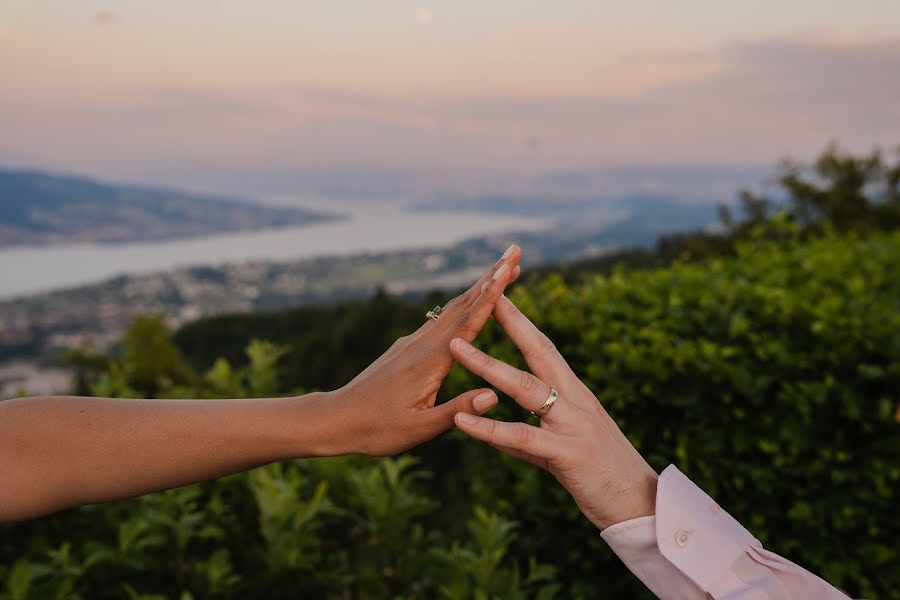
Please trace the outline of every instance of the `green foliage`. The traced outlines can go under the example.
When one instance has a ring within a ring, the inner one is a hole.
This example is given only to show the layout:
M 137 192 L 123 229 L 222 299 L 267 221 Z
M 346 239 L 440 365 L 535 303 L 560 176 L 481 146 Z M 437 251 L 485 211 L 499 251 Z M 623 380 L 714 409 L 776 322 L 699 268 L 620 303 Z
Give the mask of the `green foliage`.
M 823 152 L 810 168 L 790 161 L 785 163 L 778 180 L 791 199 L 791 213 L 794 219 L 803 226 L 813 225 L 826 220 L 840 231 L 880 231 L 900 227 L 900 147 L 897 153 L 897 162 L 891 164 L 885 160 L 881 151 L 877 149 L 867 155 L 858 157 L 850 154 L 833 144 Z
M 467 523 L 471 541 L 464 545 L 454 544 L 450 550 L 437 548 L 432 551 L 432 556 L 439 561 L 451 576 L 449 583 L 441 586 L 442 595 L 450 600 L 461 600 L 472 598 L 482 600 L 495 599 L 554 598 L 562 586 L 554 582 L 556 571 L 551 565 L 539 565 L 534 559 L 529 560 L 528 575 L 523 580 L 517 563 L 507 564 L 507 553 L 516 542 L 516 524 L 477 505 L 474 510 L 474 517 Z
M 309 500 L 302 500 L 300 493 L 302 484 L 301 475 L 296 469 L 284 469 L 282 464 L 273 464 L 250 473 L 250 484 L 259 512 L 260 531 L 265 542 L 267 564 L 275 572 L 293 569 L 310 572 L 322 550 L 317 534 L 324 521 L 316 517 L 324 515 L 329 506 L 327 498 L 327 483 L 320 482 Z
M 233 366 L 247 364 L 246 346 L 254 339 L 264 339 L 290 347 L 291 351 L 278 358 L 278 373 L 285 389 L 334 389 L 343 385 L 364 369 L 399 337 L 406 334 L 420 324 L 424 313 L 421 307 L 380 293 L 365 302 L 350 302 L 329 306 L 302 306 L 282 311 L 219 316 L 189 324 L 176 333 L 174 341 L 195 369 L 204 370 L 223 357 Z
M 630 248 L 560 266 L 555 265 L 528 271 L 540 279 L 549 273 L 562 272 L 567 281 L 580 280 L 584 274 L 599 272 L 607 274 L 624 264 L 636 268 L 650 268 L 666 266 L 678 261 L 697 260 L 736 255 L 737 244 L 753 239 L 789 239 L 797 234 L 814 237 L 830 231 L 863 235 L 900 229 L 900 146 L 895 150 L 893 162 L 878 148 L 867 155 L 857 156 L 845 151 L 837 144 L 831 144 L 809 165 L 790 160 L 784 161 L 764 193 L 748 190 L 739 192 L 737 206 L 722 203 L 719 207 L 720 231 L 699 231 L 666 235 L 659 239 L 655 248 Z M 784 231 L 785 222 L 793 226 L 792 231 Z
M 894 163 L 888 162 L 878 148 L 865 156 L 856 156 L 843 150 L 836 144 L 830 144 L 810 166 L 786 159 L 775 177 L 776 190 L 774 194 L 762 194 L 744 190 L 738 196 L 743 219 L 735 223 L 729 206 L 720 206 L 720 220 L 725 229 L 724 235 L 690 234 L 674 238 L 675 242 L 693 255 L 702 257 L 721 249 L 723 242 L 729 246 L 762 235 L 772 238 L 784 238 L 783 222 L 794 224 L 797 233 L 816 235 L 832 230 L 844 233 L 866 234 L 900 228 L 900 146 Z
M 123 346 L 122 372 L 129 390 L 134 390 L 139 394 L 152 397 L 158 393 L 160 388 L 187 382 L 191 376 L 179 351 L 172 341 L 165 323 L 158 317 L 138 317 L 124 335 Z

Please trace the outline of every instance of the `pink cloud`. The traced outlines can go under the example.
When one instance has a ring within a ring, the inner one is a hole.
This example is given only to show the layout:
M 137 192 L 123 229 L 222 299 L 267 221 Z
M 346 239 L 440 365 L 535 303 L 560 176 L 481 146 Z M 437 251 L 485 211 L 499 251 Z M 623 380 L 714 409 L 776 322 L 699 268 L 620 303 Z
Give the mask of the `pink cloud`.
M 554 89 L 543 95 L 481 95 L 462 92 L 454 97 L 402 97 L 332 86 L 287 84 L 277 88 L 220 89 L 180 87 L 120 93 L 98 100 L 45 98 L 38 102 L 0 98 L 0 162 L 64 168 L 120 178 L 143 179 L 169 173 L 181 184 L 208 187 L 217 172 L 253 183 L 302 169 L 335 174 L 342 169 L 414 173 L 415 189 L 476 186 L 490 180 L 524 178 L 554 171 L 603 165 L 728 164 L 771 164 L 787 153 L 808 157 L 833 138 L 858 148 L 900 141 L 900 40 L 852 44 L 810 41 L 768 40 L 730 44 L 705 53 L 661 55 L 635 58 L 662 70 L 683 67 L 687 76 L 626 95 L 568 94 Z

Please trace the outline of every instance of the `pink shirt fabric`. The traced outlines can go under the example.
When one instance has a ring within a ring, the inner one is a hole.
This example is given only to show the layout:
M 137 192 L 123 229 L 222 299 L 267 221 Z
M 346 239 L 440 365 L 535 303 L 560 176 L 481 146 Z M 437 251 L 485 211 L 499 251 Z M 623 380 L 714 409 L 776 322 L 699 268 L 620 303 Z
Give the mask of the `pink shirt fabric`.
M 846 600 L 847 596 L 823 580 L 795 564 L 767 550 L 738 522 L 674 466 L 670 465 L 659 476 L 655 515 L 628 520 L 606 528 L 601 535 L 624 564 L 655 594 L 663 600 L 697 600 L 711 598 L 719 600 Z

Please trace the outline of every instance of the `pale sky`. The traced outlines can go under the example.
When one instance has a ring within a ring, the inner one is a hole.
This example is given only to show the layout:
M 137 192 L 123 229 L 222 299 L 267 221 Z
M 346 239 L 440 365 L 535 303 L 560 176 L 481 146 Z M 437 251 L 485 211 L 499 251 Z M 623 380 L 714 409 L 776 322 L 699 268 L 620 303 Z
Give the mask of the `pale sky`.
M 214 0 L 84 2 L 79 0 L 0 0 L 0 166 L 32 167 L 90 174 L 105 178 L 223 191 L 283 191 L 349 178 L 376 189 L 386 181 L 407 181 L 413 193 L 486 189 L 553 173 L 629 166 L 768 165 L 789 154 L 806 159 L 834 139 L 854 149 L 900 144 L 900 2 L 893 0 L 696 1 L 644 0 L 626 2 L 545 0 L 329 2 Z

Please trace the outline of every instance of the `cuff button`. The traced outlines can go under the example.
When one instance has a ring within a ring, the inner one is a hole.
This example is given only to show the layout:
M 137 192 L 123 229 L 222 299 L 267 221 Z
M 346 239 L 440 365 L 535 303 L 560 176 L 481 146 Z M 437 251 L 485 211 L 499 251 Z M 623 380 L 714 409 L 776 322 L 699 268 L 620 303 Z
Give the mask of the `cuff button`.
M 679 529 L 675 534 L 675 542 L 678 548 L 684 548 L 687 544 L 690 537 L 691 532 L 683 529 Z

